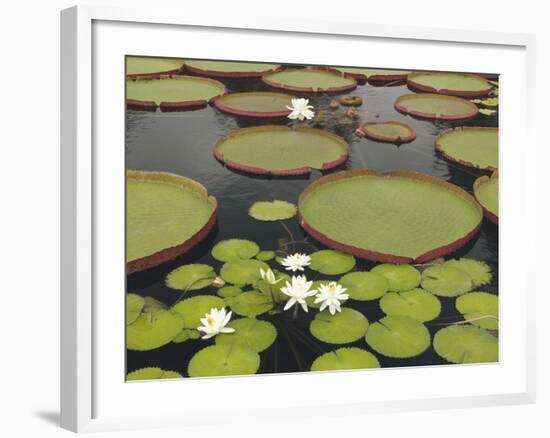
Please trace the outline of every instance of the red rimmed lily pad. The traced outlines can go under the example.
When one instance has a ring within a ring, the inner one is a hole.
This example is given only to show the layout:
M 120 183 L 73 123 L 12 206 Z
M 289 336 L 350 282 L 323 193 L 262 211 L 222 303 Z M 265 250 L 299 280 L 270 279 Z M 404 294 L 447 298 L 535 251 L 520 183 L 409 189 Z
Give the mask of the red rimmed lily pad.
M 285 117 L 289 115 L 291 111 L 286 107 L 291 105 L 291 100 L 294 96 L 282 93 L 257 91 L 258 92 L 247 92 L 226 94 L 217 98 L 213 102 L 214 106 L 223 112 L 234 115 L 241 116 L 262 118 Z
M 405 123 L 394 121 L 387 121 L 385 122 L 368 122 L 362 125 L 359 129 L 365 136 L 376 141 L 393 143 L 398 144 L 410 142 L 416 138 L 416 130 Z
M 208 194 L 206 188 L 196 181 L 173 173 L 140 171 L 128 171 L 127 176 L 126 201 L 126 242 L 127 272 L 132 273 L 150 268 L 170 260 L 187 251 L 204 239 L 216 222 L 217 200 Z
M 485 170 L 496 170 L 498 166 L 498 128 L 486 127 L 462 127 L 451 129 L 445 131 L 436 138 L 435 145 L 436 150 L 442 154 L 447 159 L 458 163 L 464 166 Z
M 474 104 L 465 99 L 458 97 L 438 94 L 426 93 L 417 94 L 413 93 L 400 96 L 396 100 L 394 104 L 395 109 L 401 112 L 418 118 L 432 120 L 457 121 L 467 120 L 475 117 L 478 113 L 478 107 Z
M 184 65 L 184 61 L 180 59 L 168 58 L 136 57 L 126 57 L 126 74 L 128 79 L 135 79 L 139 77 L 146 77 L 152 79 L 158 79 L 162 76 L 167 75 L 171 75 L 179 73 L 182 69 Z
M 349 148 L 344 139 L 328 131 L 312 128 L 293 128 L 276 125 L 265 125 L 260 127 L 243 128 L 231 132 L 225 137 L 220 139 L 213 147 L 214 156 L 228 167 L 248 173 L 279 176 L 307 174 L 314 169 L 328 170 L 341 164 L 348 159 Z
M 474 195 L 482 207 L 485 215 L 490 221 L 498 225 L 499 221 L 498 214 L 498 203 L 499 185 L 498 172 L 493 172 L 491 178 L 485 175 L 476 179 L 473 186 Z
M 480 76 L 469 74 L 438 72 L 416 72 L 407 75 L 407 84 L 411 89 L 433 93 L 465 97 L 480 97 L 488 95 L 493 89 L 492 85 L 484 78 Z
M 307 233 L 328 246 L 369 260 L 393 263 L 423 263 L 453 252 L 464 245 L 475 236 L 480 226 L 483 215 L 482 209 L 472 196 L 460 188 L 435 177 L 420 173 L 405 171 L 391 171 L 380 174 L 372 170 L 363 169 L 340 172 L 322 177 L 308 186 L 300 196 L 298 204 L 300 223 Z
M 279 69 L 281 66 L 278 64 L 223 61 L 197 60 L 185 60 L 185 70 L 194 74 L 215 78 L 246 78 L 261 77 L 264 73 Z
M 340 93 L 352 90 L 356 88 L 357 84 L 356 80 L 350 77 L 346 77 L 343 73 L 337 70 L 316 68 L 303 68 L 301 69 L 288 69 L 267 73 L 262 76 L 262 81 L 267 85 L 274 88 L 295 92 L 312 93 Z

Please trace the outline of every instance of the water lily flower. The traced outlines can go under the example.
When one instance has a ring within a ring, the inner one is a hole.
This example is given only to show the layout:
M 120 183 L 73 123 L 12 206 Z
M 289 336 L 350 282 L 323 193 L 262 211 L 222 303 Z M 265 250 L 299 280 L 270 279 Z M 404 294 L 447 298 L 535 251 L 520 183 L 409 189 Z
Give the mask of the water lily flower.
M 327 307 L 329 308 L 329 312 L 333 315 L 338 311 L 339 313 L 341 310 L 341 301 L 346 301 L 349 297 L 349 295 L 344 293 L 347 289 L 343 287 L 339 284 L 335 282 L 331 282 L 327 284 L 321 284 L 319 287 L 318 293 L 316 296 L 315 303 L 322 303 L 320 307 L 320 311 L 322 311 Z
M 260 269 L 260 274 L 262 279 L 266 282 L 271 285 L 275 285 L 276 284 L 282 280 L 282 278 L 278 279 L 276 279 L 276 277 L 273 271 L 269 268 L 264 271 L 261 267 Z
M 291 282 L 287 281 L 284 287 L 281 288 L 281 292 L 290 297 L 284 307 L 284 311 L 290 309 L 294 305 L 299 303 L 305 312 L 309 312 L 307 307 L 306 298 L 315 295 L 318 291 L 315 289 L 311 290 L 311 287 L 314 281 L 307 281 L 306 276 L 292 276 Z
M 215 287 L 223 287 L 226 283 L 221 277 L 217 276 L 214 280 L 212 284 Z
M 286 105 L 286 108 L 292 111 L 287 117 L 290 119 L 297 119 L 301 121 L 305 119 L 309 120 L 313 118 L 316 114 L 311 110 L 313 106 L 309 104 L 309 100 L 304 98 L 296 98 L 291 100 L 292 107 Z
M 285 257 L 281 262 L 282 265 L 286 267 L 284 268 L 293 272 L 300 271 L 304 271 L 304 267 L 310 265 L 311 258 L 307 254 L 296 253 L 295 254 Z
M 204 317 L 200 321 L 202 325 L 196 329 L 203 334 L 202 339 L 206 340 L 220 333 L 231 333 L 235 331 L 233 328 L 226 327 L 232 316 L 232 312 L 230 310 L 227 314 L 225 308 L 218 309 L 213 307 L 208 314 L 207 312 Z

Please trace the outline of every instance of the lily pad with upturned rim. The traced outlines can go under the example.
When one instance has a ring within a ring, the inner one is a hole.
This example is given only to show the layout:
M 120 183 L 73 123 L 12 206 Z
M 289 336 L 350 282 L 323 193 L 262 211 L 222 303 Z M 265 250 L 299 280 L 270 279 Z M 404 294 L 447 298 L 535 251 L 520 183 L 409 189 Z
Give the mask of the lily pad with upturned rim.
M 450 362 L 458 364 L 469 363 L 486 363 L 498 361 L 498 339 L 487 331 L 481 328 L 470 325 L 451 325 L 440 330 L 435 334 L 433 344 L 435 350 L 438 355 Z
M 188 363 L 188 373 L 190 377 L 226 376 L 239 375 L 254 374 L 258 371 L 260 364 L 260 356 L 254 351 L 241 345 L 214 345 L 204 348 L 195 354 Z
M 326 343 L 333 344 L 344 344 L 356 341 L 365 335 L 369 324 L 367 318 L 361 313 L 353 309 L 344 307 L 341 311 L 332 315 L 327 311 L 320 312 L 316 314 L 314 319 L 310 322 L 310 332 L 316 338 Z
M 246 291 L 234 297 L 230 297 L 226 299 L 227 303 L 236 314 L 247 317 L 254 317 L 267 312 L 273 308 L 274 304 L 270 296 L 256 291 Z
M 499 312 L 498 296 L 497 295 L 482 291 L 475 291 L 459 296 L 456 300 L 455 306 L 460 313 L 463 314 L 465 320 L 469 321 L 473 325 L 490 330 L 498 330 L 499 326 L 498 318 Z
M 478 107 L 474 104 L 465 99 L 458 97 L 445 95 L 426 93 L 418 94 L 414 93 L 400 96 L 396 100 L 394 104 L 395 109 L 405 114 L 424 119 L 450 121 L 461 121 L 473 118 L 478 114 Z
M 143 351 L 147 351 L 155 349 L 167 344 L 179 334 L 183 327 L 183 319 L 177 314 L 169 310 L 158 310 L 155 311 L 143 313 L 133 322 L 126 327 L 126 344 L 128 350 Z
M 498 226 L 499 220 L 498 216 L 499 194 L 499 180 L 497 172 L 493 172 L 491 177 L 484 175 L 476 179 L 473 186 L 474 194 L 477 200 L 481 205 L 484 211 L 485 216 L 492 222 Z
M 323 354 L 315 359 L 311 366 L 311 371 L 326 371 L 337 370 L 356 369 L 379 368 L 380 364 L 375 355 L 365 350 L 355 347 L 345 347 Z
M 271 346 L 277 337 L 277 331 L 274 325 L 269 322 L 250 318 L 240 318 L 230 322 L 227 326 L 236 330 L 232 333 L 222 333 L 216 336 L 215 340 L 217 345 L 239 344 L 251 349 L 259 353 Z
M 226 262 L 240 260 L 251 259 L 259 253 L 260 249 L 256 243 L 252 241 L 244 239 L 228 239 L 219 242 L 214 246 L 211 252 L 214 258 L 219 261 Z
M 396 292 L 391 292 L 383 296 L 380 301 L 380 307 L 385 314 L 391 316 L 407 316 L 422 322 L 430 321 L 438 317 L 441 311 L 441 303 L 437 297 L 430 293 L 420 288 L 416 288 L 408 291 Z
M 136 320 L 140 315 L 145 304 L 145 301 L 143 297 L 139 295 L 131 293 L 126 294 L 126 325 L 130 324 Z
M 200 319 L 202 318 L 214 308 L 219 309 L 227 307 L 225 301 L 219 297 L 211 295 L 200 295 L 185 299 L 177 303 L 172 307 L 172 311 L 180 315 L 183 322 L 183 328 L 188 329 L 197 329 L 201 324 Z
M 175 269 L 168 274 L 166 278 L 166 286 L 172 289 L 178 290 L 191 291 L 202 289 L 211 285 L 216 278 L 216 274 L 214 270 L 211 266 L 203 264 L 188 264 Z
M 255 91 L 253 92 L 247 92 L 226 94 L 217 98 L 213 102 L 214 106 L 223 112 L 234 115 L 240 116 L 260 118 L 287 117 L 293 110 L 286 108 L 291 106 L 291 100 L 295 97 L 288 94 L 272 92 Z
M 458 259 L 452 259 L 445 262 L 444 265 L 458 269 L 466 273 L 472 279 L 473 287 L 485 285 L 491 282 L 492 274 L 490 267 L 485 262 L 467 258 L 462 258 Z
M 255 219 L 261 221 L 276 221 L 289 219 L 295 216 L 297 212 L 297 206 L 289 202 L 280 200 L 275 200 L 273 201 L 257 201 L 249 208 L 248 214 Z
M 385 122 L 368 122 L 363 124 L 359 129 L 366 137 L 376 141 L 400 144 L 413 141 L 416 137 L 416 133 L 415 129 L 404 123 L 395 121 L 387 121 Z
M 220 275 L 224 281 L 236 285 L 250 285 L 256 283 L 261 278 L 260 269 L 266 270 L 270 267 L 265 263 L 259 260 L 253 259 L 246 260 L 236 260 L 225 263 L 221 268 Z
M 405 80 L 410 71 L 385 69 L 364 68 L 346 67 L 335 67 L 336 70 L 340 71 L 346 75 L 354 78 L 359 84 L 363 84 L 367 81 L 372 84 L 380 84 L 392 82 L 400 82 Z
M 352 272 L 341 277 L 338 283 L 347 289 L 346 293 L 354 300 L 363 301 L 375 300 L 383 296 L 389 290 L 389 281 L 384 277 L 372 272 Z
M 126 381 L 152 380 L 163 379 L 167 379 L 182 378 L 182 375 L 175 371 L 168 371 L 164 370 L 159 367 L 146 367 L 131 372 L 127 374 Z
M 392 291 L 397 292 L 410 290 L 417 287 L 420 283 L 421 275 L 419 271 L 410 265 L 388 264 L 382 264 L 375 267 L 370 271 L 373 273 L 379 275 L 385 278 L 389 284 L 389 290 Z
M 259 77 L 266 72 L 272 71 L 280 68 L 280 64 L 242 62 L 224 61 L 200 60 L 185 60 L 185 70 L 198 75 L 216 78 L 246 78 Z
M 452 297 L 457 296 L 472 290 L 473 282 L 469 275 L 463 271 L 450 266 L 442 265 L 430 266 L 422 272 L 422 279 L 421 284 L 424 289 L 436 295 L 447 297 Z
M 355 266 L 356 261 L 353 256 L 340 251 L 330 250 L 321 250 L 310 254 L 310 264 L 308 267 L 313 270 L 326 275 L 339 275 L 351 271 Z
M 134 57 L 126 57 L 126 73 L 127 77 L 133 79 L 144 76 L 154 78 L 160 78 L 161 75 L 166 75 L 175 74 L 181 71 L 184 65 L 184 61 L 180 59 L 168 58 L 135 57 Z
M 496 170 L 498 167 L 498 128 L 486 127 L 460 127 L 445 131 L 436 138 L 435 145 L 436 150 L 442 154 L 447 159 L 465 166 L 485 170 Z
M 438 72 L 415 72 L 408 75 L 407 81 L 408 86 L 413 89 L 427 92 L 464 97 L 479 97 L 488 95 L 493 89 L 492 85 L 484 78 L 480 76 L 469 74 Z
M 303 69 L 286 69 L 267 73 L 262 76 L 262 81 L 267 85 L 274 88 L 295 92 L 312 93 L 340 93 L 352 90 L 357 87 L 357 83 L 355 79 L 344 76 L 340 71 L 329 69 L 301 68 Z

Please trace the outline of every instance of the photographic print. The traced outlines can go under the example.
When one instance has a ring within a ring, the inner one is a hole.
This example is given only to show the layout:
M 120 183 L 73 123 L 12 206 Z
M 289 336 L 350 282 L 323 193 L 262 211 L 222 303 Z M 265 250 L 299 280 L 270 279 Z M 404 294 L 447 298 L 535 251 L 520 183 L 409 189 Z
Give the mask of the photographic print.
M 357 60 L 358 66 L 318 65 L 126 56 L 126 369 L 128 381 L 446 365 L 498 362 L 498 124 L 499 74 L 392 70 Z

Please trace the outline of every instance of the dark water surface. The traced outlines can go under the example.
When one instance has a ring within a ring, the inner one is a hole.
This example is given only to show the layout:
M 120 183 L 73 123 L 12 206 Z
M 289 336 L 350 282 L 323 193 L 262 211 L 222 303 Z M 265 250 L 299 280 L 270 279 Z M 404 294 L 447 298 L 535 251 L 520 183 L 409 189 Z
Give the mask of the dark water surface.
M 278 240 L 289 236 L 279 222 L 258 222 L 247 215 L 248 208 L 254 201 L 280 199 L 296 203 L 299 195 L 307 185 L 323 175 L 316 170 L 309 176 L 293 178 L 275 178 L 255 177 L 226 169 L 212 156 L 212 146 L 219 137 L 236 128 L 272 123 L 293 125 L 288 119 L 272 121 L 257 121 L 226 115 L 209 106 L 204 109 L 185 112 L 127 112 L 126 165 L 128 169 L 168 171 L 189 177 L 203 184 L 219 200 L 218 224 L 205 241 L 188 253 L 160 267 L 127 276 L 127 291 L 146 296 L 150 296 L 170 305 L 179 299 L 180 293 L 164 286 L 165 274 L 186 263 L 207 263 L 219 270 L 221 263 L 210 257 L 210 250 L 216 242 L 230 238 L 252 239 L 263 249 L 278 249 Z M 310 126 L 326 129 L 343 137 L 350 144 L 350 159 L 332 172 L 366 167 L 380 171 L 392 169 L 414 170 L 443 178 L 471 193 L 474 180 L 483 173 L 448 162 L 434 152 L 434 139 L 442 130 L 457 126 L 497 126 L 497 117 L 480 116 L 467 122 L 449 123 L 422 121 L 399 113 L 392 107 L 396 97 L 410 92 L 406 86 L 376 87 L 366 84 L 349 93 L 363 97 L 363 105 L 359 108 L 360 122 L 344 117 L 344 106 L 335 111 L 328 109 L 328 103 L 339 96 L 308 96 L 321 118 Z M 272 316 L 262 315 L 257 318 L 269 320 L 277 326 L 278 334 L 275 344 L 261 354 L 261 373 L 306 371 L 317 356 L 340 347 L 323 343 L 312 337 L 307 326 L 317 311 L 310 312 L 309 316 L 302 313 L 297 321 L 290 322 L 291 311 Z M 127 351 L 127 370 L 131 371 L 148 366 L 158 366 L 164 369 L 177 371 L 187 377 L 187 364 L 195 352 L 214 342 L 200 340 L 168 345 L 148 352 Z M 463 256 L 485 261 L 491 266 L 494 276 L 492 283 L 480 289 L 496 293 L 498 288 L 498 227 L 484 220 L 480 233 L 453 257 Z M 354 132 L 361 122 L 377 120 L 400 120 L 412 126 L 418 131 L 416 141 L 399 146 L 356 137 Z M 374 352 L 383 367 L 447 364 L 430 348 L 420 356 L 407 359 L 390 359 L 372 351 L 363 339 L 349 345 L 357 346 Z M 432 335 L 447 324 L 463 319 L 454 307 L 454 298 L 439 297 L 442 303 L 442 313 L 437 319 L 426 324 Z M 361 311 L 372 323 L 384 315 L 376 300 L 368 302 L 351 301 L 345 304 Z M 224 81 L 230 91 L 265 89 L 259 80 L 244 79 Z M 296 241 L 307 236 L 294 219 L 285 221 Z M 375 264 L 358 260 L 357 269 L 369 269 Z M 214 289 L 204 289 L 188 295 L 215 293 Z M 300 251 L 313 252 L 312 246 L 298 246 Z M 312 242 L 319 249 L 325 248 L 322 244 Z

